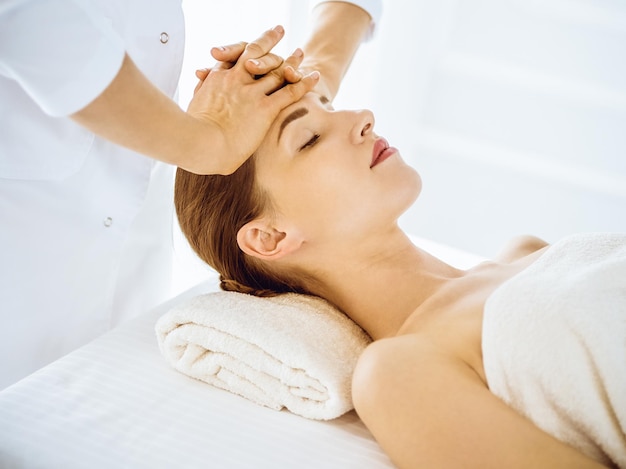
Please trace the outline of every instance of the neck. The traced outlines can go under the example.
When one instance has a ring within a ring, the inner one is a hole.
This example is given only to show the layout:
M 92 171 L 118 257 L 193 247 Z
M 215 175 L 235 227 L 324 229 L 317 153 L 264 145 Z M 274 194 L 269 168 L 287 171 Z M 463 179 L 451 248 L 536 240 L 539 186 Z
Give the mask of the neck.
M 322 258 L 316 256 L 315 267 L 309 271 L 316 272 L 313 293 L 327 299 L 343 311 L 365 330 L 374 340 L 395 335 L 410 314 L 450 281 L 461 276 L 463 272 L 452 267 L 415 246 L 401 230 L 397 229 L 392 233 L 379 238 L 379 242 L 369 242 L 364 246 L 339 246 Z

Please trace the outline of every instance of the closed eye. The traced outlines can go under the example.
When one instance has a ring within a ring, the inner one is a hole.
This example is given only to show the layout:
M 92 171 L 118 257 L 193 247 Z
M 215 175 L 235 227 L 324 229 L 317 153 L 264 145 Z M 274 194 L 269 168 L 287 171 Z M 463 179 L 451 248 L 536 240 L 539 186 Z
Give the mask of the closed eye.
M 302 151 L 306 149 L 307 148 L 311 147 L 317 143 L 320 137 L 320 135 L 319 134 L 315 134 L 315 135 L 301 147 L 300 146 L 299 151 Z

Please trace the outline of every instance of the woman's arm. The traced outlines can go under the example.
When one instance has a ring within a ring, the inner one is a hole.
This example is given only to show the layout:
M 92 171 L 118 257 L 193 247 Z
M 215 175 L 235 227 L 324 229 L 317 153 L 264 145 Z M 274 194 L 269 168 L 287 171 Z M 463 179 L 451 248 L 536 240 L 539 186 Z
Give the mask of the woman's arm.
M 575 449 L 557 440 L 511 409 L 489 391 L 476 372 L 465 363 L 438 350 L 413 334 L 376 341 L 368 347 L 358 363 L 353 382 L 353 396 L 357 411 L 383 448 L 400 468 L 508 468 L 600 468 L 604 466 L 590 459 Z

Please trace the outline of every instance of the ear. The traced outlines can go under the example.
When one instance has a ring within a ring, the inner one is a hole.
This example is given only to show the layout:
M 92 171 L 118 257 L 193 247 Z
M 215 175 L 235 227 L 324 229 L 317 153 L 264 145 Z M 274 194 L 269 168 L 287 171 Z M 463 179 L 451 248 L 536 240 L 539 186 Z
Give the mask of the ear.
M 237 241 L 240 248 L 244 253 L 257 258 L 270 261 L 279 259 L 297 250 L 302 244 L 300 237 L 293 232 L 279 230 L 262 219 L 256 219 L 244 225 L 237 233 Z

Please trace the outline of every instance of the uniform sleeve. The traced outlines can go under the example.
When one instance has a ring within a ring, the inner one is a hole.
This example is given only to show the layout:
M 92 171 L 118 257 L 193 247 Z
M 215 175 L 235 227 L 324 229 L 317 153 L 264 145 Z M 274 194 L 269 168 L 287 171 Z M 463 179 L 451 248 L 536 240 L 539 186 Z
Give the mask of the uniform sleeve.
M 379 23 L 381 18 L 383 9 L 382 0 L 310 0 L 311 8 L 315 8 L 317 5 L 331 1 L 341 1 L 347 3 L 351 3 L 365 10 L 370 16 L 372 20 L 370 24 L 370 30 L 365 40 L 366 42 L 373 37 L 376 25 Z
M 4 0 L 0 8 L 0 74 L 16 81 L 44 112 L 52 116 L 66 116 L 82 109 L 97 97 L 109 85 L 120 69 L 125 53 L 123 41 L 112 29 L 110 21 L 89 10 L 86 2 L 79 3 L 73 0 Z

